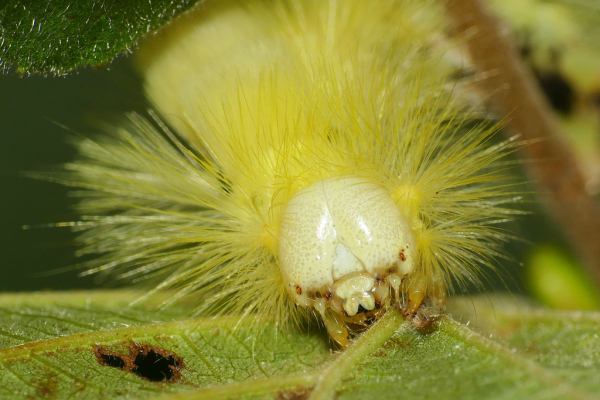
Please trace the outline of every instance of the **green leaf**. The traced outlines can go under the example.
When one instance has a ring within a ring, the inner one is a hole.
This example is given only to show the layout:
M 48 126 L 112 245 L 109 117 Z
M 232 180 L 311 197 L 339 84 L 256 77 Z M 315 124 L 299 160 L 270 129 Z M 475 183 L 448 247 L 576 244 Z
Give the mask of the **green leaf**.
M 423 331 L 418 331 L 396 311 L 391 311 L 344 351 L 334 352 L 328 339 L 322 332 L 280 332 L 273 326 L 264 326 L 259 336 L 247 326 L 236 326 L 233 319 L 186 319 L 192 305 L 158 312 L 154 306 L 127 306 L 137 295 L 131 292 L 41 293 L 0 295 L 0 397 L 10 399 L 120 398 L 211 399 L 241 398 L 246 399 L 414 399 L 433 398 L 456 399 L 590 399 L 600 397 L 600 340 L 598 333 L 600 314 L 593 312 L 558 312 L 532 308 L 520 300 L 496 298 L 455 299 L 450 306 L 452 316 L 444 316 Z
M 20 73 L 51 73 L 62 74 L 77 67 L 90 64 L 99 66 L 109 61 L 120 53 L 127 51 L 144 35 L 159 28 L 170 21 L 175 16 L 188 9 L 200 0 L 90 0 L 80 1 L 68 0 L 36 1 L 17 0 L 0 7 L 0 71 L 7 72 L 15 63 Z
M 584 267 L 579 262 L 557 247 L 548 245 L 533 248 L 525 265 L 528 288 L 535 298 L 543 304 L 552 308 L 588 310 L 598 310 L 600 306 L 600 295 L 598 290 L 584 271 Z

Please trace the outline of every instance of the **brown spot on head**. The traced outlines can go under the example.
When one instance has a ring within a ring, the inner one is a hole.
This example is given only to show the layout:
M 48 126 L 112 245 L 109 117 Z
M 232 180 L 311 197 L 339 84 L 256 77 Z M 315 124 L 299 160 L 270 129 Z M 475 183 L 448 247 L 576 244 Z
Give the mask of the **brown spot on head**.
M 302 288 L 298 285 L 296 285 L 295 290 L 298 295 L 301 295 L 302 293 Z
M 325 296 L 328 300 L 332 298 L 333 295 L 332 295 L 331 291 L 328 291 L 324 294 Z
M 399 258 L 402 262 L 406 261 L 406 257 L 404 253 L 404 249 L 402 249 L 399 253 Z

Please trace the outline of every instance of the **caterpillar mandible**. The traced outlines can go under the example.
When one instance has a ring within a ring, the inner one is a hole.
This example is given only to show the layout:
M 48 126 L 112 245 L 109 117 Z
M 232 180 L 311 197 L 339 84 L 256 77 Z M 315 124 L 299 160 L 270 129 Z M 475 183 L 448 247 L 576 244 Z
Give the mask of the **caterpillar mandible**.
M 514 141 L 488 144 L 497 128 L 471 112 L 466 84 L 455 78 L 462 71 L 445 31 L 444 14 L 433 1 L 382 0 L 374 3 L 361 0 L 233 0 L 206 2 L 142 44 L 137 56 L 148 97 L 161 118 L 151 112 L 154 122 L 132 113 L 128 123 L 101 138 L 79 140 L 80 160 L 67 165 L 69 184 L 80 188 L 82 254 L 99 254 L 86 265 L 88 273 L 99 273 L 130 281 L 156 281 L 148 296 L 165 291 L 167 305 L 195 293 L 200 313 L 237 315 L 258 324 L 267 320 L 294 326 L 314 315 L 322 320 L 330 336 L 343 347 L 354 333 L 381 316 L 390 307 L 399 307 L 409 316 L 425 306 L 440 309 L 453 286 L 477 281 L 484 267 L 491 267 L 504 234 L 493 226 L 515 212 L 507 205 L 516 198 L 498 161 L 514 148 Z

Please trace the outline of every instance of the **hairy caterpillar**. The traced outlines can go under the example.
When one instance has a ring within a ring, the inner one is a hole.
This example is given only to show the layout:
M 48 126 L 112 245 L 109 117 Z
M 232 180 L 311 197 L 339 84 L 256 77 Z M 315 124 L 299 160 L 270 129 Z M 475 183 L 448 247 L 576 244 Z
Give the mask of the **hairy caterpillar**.
M 483 266 L 490 266 L 504 235 L 490 226 L 513 212 L 503 204 L 514 201 L 497 161 L 513 148 L 512 141 L 488 145 L 495 128 L 474 119 L 467 106 L 460 106 L 462 85 L 450 79 L 461 69 L 451 61 L 450 41 L 442 35 L 445 19 L 433 2 L 390 0 L 377 1 L 258 0 L 252 1 L 213 1 L 185 16 L 143 46 L 138 57 L 149 98 L 177 134 L 172 133 L 156 116 L 153 123 L 133 113 L 128 124 L 97 140 L 79 140 L 80 160 L 67 165 L 66 183 L 79 187 L 83 254 L 101 254 L 86 265 L 87 271 L 129 280 L 159 282 L 148 296 L 167 291 L 166 305 L 193 293 L 199 296 L 199 312 L 239 315 L 255 321 L 273 320 L 281 324 L 295 324 L 315 314 L 322 319 L 331 337 L 345 347 L 351 332 L 366 326 L 393 305 L 412 315 L 424 304 L 439 309 L 452 285 L 478 281 Z

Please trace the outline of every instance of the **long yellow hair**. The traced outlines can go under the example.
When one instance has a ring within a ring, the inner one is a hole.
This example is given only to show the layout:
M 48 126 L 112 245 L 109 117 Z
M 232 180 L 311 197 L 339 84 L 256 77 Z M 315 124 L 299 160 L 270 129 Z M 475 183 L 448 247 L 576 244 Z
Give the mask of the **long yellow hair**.
M 148 297 L 165 293 L 165 305 L 191 295 L 198 296 L 198 312 L 243 315 L 285 323 L 302 321 L 307 311 L 295 305 L 285 291 L 277 259 L 279 224 L 283 207 L 295 193 L 314 182 L 336 176 L 355 175 L 384 187 L 410 222 L 418 242 L 420 258 L 414 280 L 420 280 L 429 292 L 445 291 L 454 284 L 478 282 L 484 267 L 490 267 L 505 235 L 493 226 L 514 212 L 504 205 L 516 200 L 499 160 L 514 147 L 512 141 L 489 144 L 496 127 L 473 115 L 472 106 L 465 104 L 466 86 L 451 77 L 461 70 L 452 54 L 451 42 L 445 36 L 442 15 L 431 2 L 388 0 L 373 2 L 361 1 L 278 0 L 272 1 L 213 1 L 186 15 L 142 46 L 138 58 L 149 97 L 161 116 L 148 119 L 136 114 L 129 115 L 129 122 L 100 138 L 79 140 L 80 159 L 68 165 L 67 184 L 83 188 L 80 194 L 82 254 L 99 254 L 94 260 L 85 264 L 88 273 L 101 273 L 130 282 L 154 282 Z

